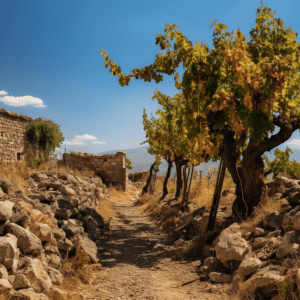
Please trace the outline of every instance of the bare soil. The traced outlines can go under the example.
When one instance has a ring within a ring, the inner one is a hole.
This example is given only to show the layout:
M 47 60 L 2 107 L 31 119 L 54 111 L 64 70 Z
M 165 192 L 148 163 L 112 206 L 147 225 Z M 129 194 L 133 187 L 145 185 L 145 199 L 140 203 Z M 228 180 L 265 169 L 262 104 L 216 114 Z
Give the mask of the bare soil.
M 166 299 L 170 300 L 199 299 L 217 299 L 228 300 L 233 298 L 225 294 L 221 285 L 212 285 L 206 282 L 200 282 L 197 270 L 201 261 L 173 261 L 166 256 L 166 250 L 168 246 L 164 244 L 164 240 L 168 234 L 163 233 L 155 226 L 155 222 L 151 217 L 146 214 L 142 214 L 136 205 L 136 201 L 123 201 L 114 197 L 110 198 L 117 215 L 111 220 L 110 227 L 111 233 L 109 237 L 104 237 L 100 246 L 104 250 L 100 256 L 102 268 L 98 270 L 91 271 L 90 278 L 90 284 L 78 287 L 78 294 L 84 299 L 154 299 L 161 300 Z

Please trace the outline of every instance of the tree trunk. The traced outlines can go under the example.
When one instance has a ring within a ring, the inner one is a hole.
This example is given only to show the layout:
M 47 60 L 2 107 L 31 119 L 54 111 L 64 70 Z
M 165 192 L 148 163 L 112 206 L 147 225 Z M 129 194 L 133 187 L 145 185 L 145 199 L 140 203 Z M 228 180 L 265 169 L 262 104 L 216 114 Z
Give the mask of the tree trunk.
M 142 195 L 143 195 L 148 192 L 148 190 L 152 177 L 152 172 L 154 167 L 156 163 L 155 161 L 151 166 L 150 168 L 150 172 L 149 176 L 147 180 L 147 182 L 145 186 L 142 191 Z
M 187 160 L 183 160 L 182 157 L 183 156 L 179 156 L 181 157 L 175 158 L 176 172 L 177 181 L 176 184 L 176 192 L 175 197 L 178 198 L 180 197 L 180 195 L 182 187 L 182 169 L 181 171 L 182 166 L 186 164 Z
M 184 185 L 184 189 L 182 199 L 181 206 L 180 208 L 182 212 L 183 212 L 185 208 L 187 208 L 189 194 L 192 178 L 194 167 L 193 165 L 191 176 L 190 173 L 190 166 L 189 169 L 188 175 L 186 180 L 185 178 Z M 186 165 L 184 168 L 184 175 L 186 170 Z
M 170 177 L 171 170 L 173 165 L 173 161 L 169 160 L 167 160 L 168 164 L 168 168 L 167 172 L 166 177 L 163 184 L 163 194 L 161 198 L 159 199 L 162 200 L 163 200 L 168 193 L 167 185 L 169 177 Z
M 252 151 L 245 151 L 241 165 L 237 165 L 239 155 L 234 147 L 235 140 L 234 137 L 234 132 L 229 131 L 224 134 L 224 147 L 222 153 L 222 157 L 226 167 L 230 173 L 234 182 L 236 185 L 236 199 L 233 204 L 233 211 L 241 220 L 251 214 L 260 201 L 265 200 L 267 196 L 267 189 L 264 180 L 264 164 L 261 156 Z M 256 142 L 252 142 L 252 144 Z

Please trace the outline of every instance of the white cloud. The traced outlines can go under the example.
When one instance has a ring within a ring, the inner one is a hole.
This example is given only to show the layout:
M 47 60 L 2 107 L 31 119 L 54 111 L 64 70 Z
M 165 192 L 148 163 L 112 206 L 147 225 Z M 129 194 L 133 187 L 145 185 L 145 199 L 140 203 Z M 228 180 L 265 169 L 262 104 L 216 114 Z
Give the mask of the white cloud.
M 92 143 L 95 144 L 100 143 L 104 143 L 106 142 L 95 141 L 94 140 L 98 140 L 97 139 L 97 138 L 91 135 L 87 134 L 83 135 L 74 135 L 74 138 L 70 141 L 65 141 L 62 143 L 66 145 L 79 146 L 83 146 L 87 144 L 82 141 L 91 140 L 93 140 L 93 141 Z
M 93 141 L 92 144 L 106 144 L 106 142 L 98 141 Z
M 86 145 L 86 144 L 80 141 L 76 140 L 71 140 L 73 141 L 64 141 L 63 144 L 66 145 L 78 146 L 82 146 Z
M 75 135 L 73 140 L 97 140 L 97 138 L 91 135 L 87 134 L 83 135 L 79 136 L 81 135 Z
M 38 107 L 46 107 L 41 99 L 34 97 L 28 95 L 19 97 L 9 96 L 3 96 L 8 94 L 7 93 L 7 92 L 3 90 L 4 91 L 0 91 L 0 102 L 2 102 L 6 105 L 11 106 L 15 106 L 15 107 L 20 106 L 33 105 L 31 106 Z
M 300 147 L 300 139 L 294 139 L 290 141 L 285 144 L 289 144 L 290 146 L 290 148 L 295 149 L 299 149 Z

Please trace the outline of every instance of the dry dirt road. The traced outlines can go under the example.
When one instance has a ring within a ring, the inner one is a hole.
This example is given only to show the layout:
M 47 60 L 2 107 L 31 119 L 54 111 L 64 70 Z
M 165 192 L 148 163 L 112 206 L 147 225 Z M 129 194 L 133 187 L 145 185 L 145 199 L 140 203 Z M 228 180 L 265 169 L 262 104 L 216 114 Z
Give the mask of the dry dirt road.
M 154 299 L 158 300 L 217 299 L 228 300 L 232 298 L 221 292 L 222 289 L 220 285 L 211 285 L 206 282 L 200 282 L 199 275 L 195 272 L 201 261 L 188 262 L 186 261 L 173 261 L 169 258 L 166 258 L 164 240 L 166 234 L 160 232 L 155 225 L 155 221 L 145 214 L 141 213 L 135 201 L 130 202 L 110 197 L 118 216 L 111 220 L 110 226 L 111 234 L 109 238 L 102 240 L 103 244 L 101 246 L 106 250 L 101 255 L 100 262 L 102 266 L 101 270 L 92 271 L 90 275 L 91 283 L 80 288 L 80 293 L 85 300 L 96 299 L 112 299 L 116 300 L 121 299 Z

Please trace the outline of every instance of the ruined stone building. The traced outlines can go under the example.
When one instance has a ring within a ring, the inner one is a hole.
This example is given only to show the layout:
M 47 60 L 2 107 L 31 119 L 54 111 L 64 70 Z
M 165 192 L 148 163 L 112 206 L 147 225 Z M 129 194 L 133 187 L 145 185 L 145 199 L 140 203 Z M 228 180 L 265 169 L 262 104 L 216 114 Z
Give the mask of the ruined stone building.
M 24 154 L 20 154 L 27 149 L 32 149 L 32 145 L 26 136 L 26 126 L 35 119 L 30 118 L 30 117 L 15 113 L 2 108 L 0 108 L 0 160 L 6 163 L 15 162 L 24 158 Z
M 22 154 L 23 150 L 30 149 L 33 154 L 36 154 L 36 151 L 29 140 L 26 135 L 26 128 L 33 119 L 33 118 L 12 112 L 2 108 L 0 108 L 0 161 L 7 163 L 10 163 L 25 159 L 26 154 Z M 64 154 L 64 159 L 57 165 L 66 167 L 70 169 L 85 170 L 91 170 L 100 175 L 104 179 L 106 179 L 114 184 L 120 184 L 126 192 L 128 179 L 127 169 L 125 166 L 125 162 L 126 152 L 118 152 L 115 154 L 97 155 L 87 154 L 89 153 Z

